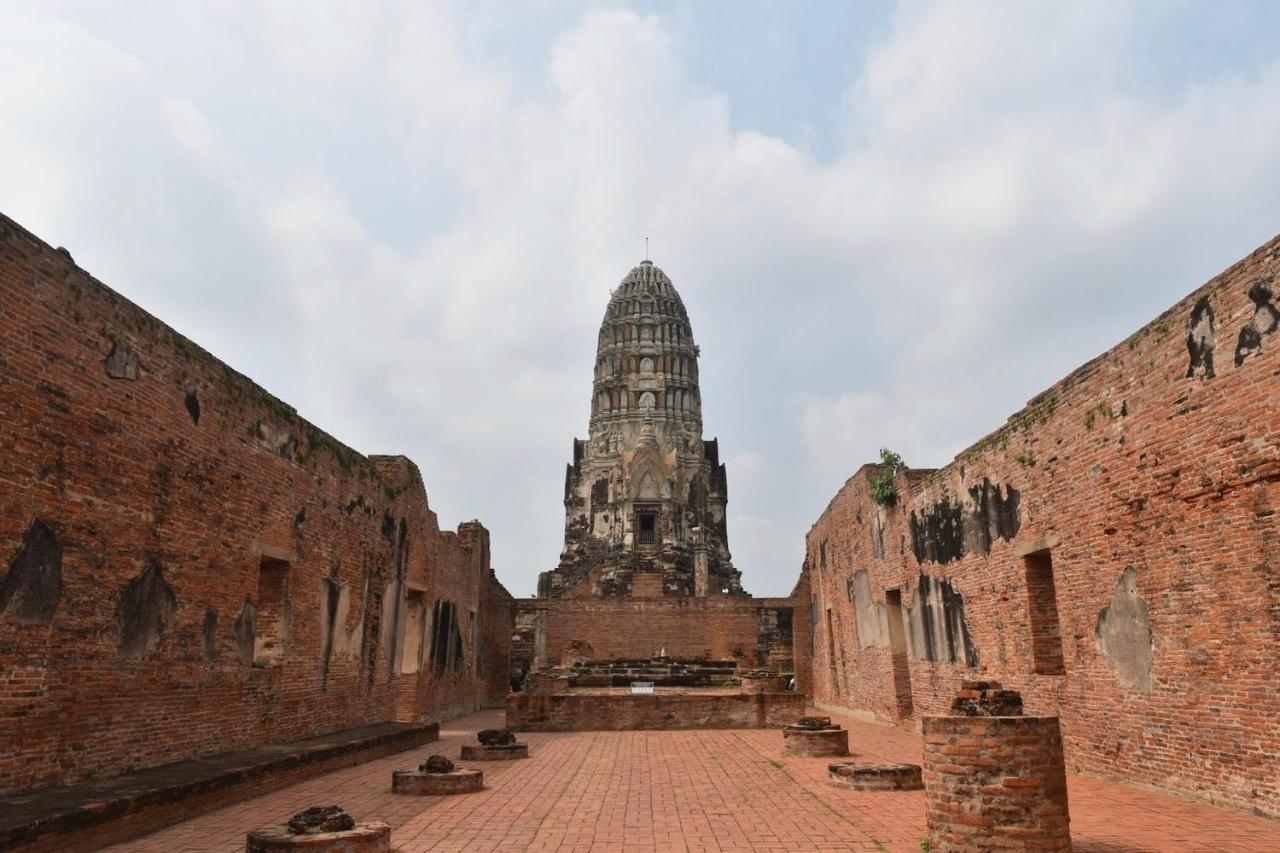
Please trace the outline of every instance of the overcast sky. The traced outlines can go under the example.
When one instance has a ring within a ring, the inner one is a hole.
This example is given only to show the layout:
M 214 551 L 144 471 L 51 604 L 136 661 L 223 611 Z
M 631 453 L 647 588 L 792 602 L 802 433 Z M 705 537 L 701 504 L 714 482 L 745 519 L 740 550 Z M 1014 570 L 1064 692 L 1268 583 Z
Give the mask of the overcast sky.
M 917 468 L 944 464 L 1078 364 L 1103 351 L 1280 229 L 1280 3 L 1149 3 L 576 3 L 70 2 L 0 3 L 0 208 L 104 281 L 298 408 L 300 413 L 362 453 L 406 453 L 419 464 L 444 528 L 476 516 L 492 530 L 494 566 L 513 594 L 532 595 L 537 573 L 556 565 L 563 535 L 563 476 L 575 436 L 586 436 L 596 332 L 612 286 L 643 256 L 644 242 L 683 295 L 700 348 L 706 437 L 718 436 L 730 483 L 730 544 L 746 588 L 757 595 L 788 593 L 802 561 L 804 533 L 845 478 L 886 444 Z

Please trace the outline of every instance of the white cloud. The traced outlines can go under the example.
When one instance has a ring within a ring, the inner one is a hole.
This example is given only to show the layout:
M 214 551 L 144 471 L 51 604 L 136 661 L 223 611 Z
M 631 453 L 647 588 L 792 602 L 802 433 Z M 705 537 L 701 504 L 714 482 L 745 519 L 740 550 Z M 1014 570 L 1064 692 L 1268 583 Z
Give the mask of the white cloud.
M 0 128 L 0 179 L 6 212 L 77 255 L 90 269 L 267 385 L 336 436 L 368 452 L 406 452 L 422 465 L 433 504 L 446 525 L 478 515 L 493 529 L 496 566 L 517 594 L 560 553 L 562 478 L 572 436 L 585 433 L 595 334 L 609 291 L 653 237 L 654 256 L 681 288 L 700 344 L 707 425 L 729 463 L 731 548 L 751 592 L 785 595 L 802 556 L 804 531 L 842 481 L 886 444 L 918 466 L 933 466 L 998 425 L 1026 400 L 1273 233 L 1280 207 L 1280 67 L 1274 59 L 1177 81 L 1153 80 L 1143 37 L 1153 12 L 1114 4 L 1022 8 L 956 3 L 901 6 L 847 85 L 845 142 L 831 158 L 734 122 L 735 100 L 707 86 L 670 19 L 614 8 L 552 26 L 538 13 L 442 5 L 345 5 L 320 15 L 284 5 L 220 7 L 215 26 L 199 20 L 181 52 L 108 22 L 69 23 L 41 6 L 15 6 L 0 39 L 2 114 L 22 117 Z M 550 32 L 520 65 L 493 33 Z M 186 63 L 224 68 L 226 80 L 188 72 Z

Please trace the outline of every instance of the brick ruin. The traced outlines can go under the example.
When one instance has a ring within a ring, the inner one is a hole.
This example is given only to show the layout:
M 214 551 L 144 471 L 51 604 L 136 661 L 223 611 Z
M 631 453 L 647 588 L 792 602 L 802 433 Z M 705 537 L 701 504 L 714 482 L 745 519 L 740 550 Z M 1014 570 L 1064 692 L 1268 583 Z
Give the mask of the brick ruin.
M 387 721 L 436 721 L 502 702 L 507 690 L 513 602 L 489 566 L 488 531 L 477 521 L 440 531 L 417 467 L 403 456 L 362 456 L 298 416 L 293 409 L 80 269 L 65 251 L 53 249 L 7 218 L 0 217 L 0 470 L 0 726 L 0 794 L 103 777 L 224 751 L 249 749 Z
M 808 534 L 803 579 L 808 585 L 813 631 L 812 694 L 821 707 L 845 709 L 914 729 L 929 715 L 946 714 L 962 680 L 997 679 L 1021 695 L 1031 716 L 1059 716 L 1068 769 L 1148 785 L 1271 816 L 1280 815 L 1280 694 L 1276 692 L 1278 539 L 1275 513 L 1280 497 L 1280 322 L 1280 240 L 1273 240 L 1207 283 L 1120 344 L 1072 373 L 940 470 L 903 470 L 887 481 L 882 465 L 863 465 L 836 494 Z
M 684 304 L 667 274 L 647 260 L 632 269 L 612 292 L 598 336 L 587 440 L 574 440 L 573 461 L 566 469 L 564 548 L 557 568 L 540 574 L 537 598 L 518 600 L 512 655 L 513 685 L 518 687 L 526 673 L 549 667 L 601 664 L 663 655 L 676 659 L 734 666 L 768 666 L 807 679 L 807 647 L 796 649 L 795 639 L 808 637 L 804 596 L 756 600 L 743 590 L 728 547 L 726 466 L 719 461 L 718 440 L 703 440 L 698 369 L 699 352 Z

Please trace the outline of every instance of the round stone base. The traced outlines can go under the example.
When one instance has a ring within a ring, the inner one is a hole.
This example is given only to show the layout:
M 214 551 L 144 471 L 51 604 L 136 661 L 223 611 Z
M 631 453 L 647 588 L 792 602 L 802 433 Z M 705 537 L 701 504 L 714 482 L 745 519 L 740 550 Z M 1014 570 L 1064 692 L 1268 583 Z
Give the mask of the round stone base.
M 786 754 L 799 757 L 835 757 L 848 755 L 848 731 L 838 727 L 822 729 L 808 729 L 788 726 L 783 731 L 784 750 Z
M 399 794 L 428 795 L 452 795 L 480 791 L 483 787 L 483 772 L 475 769 L 459 769 L 446 773 L 426 773 L 418 771 L 401 770 L 393 772 L 392 792 Z
M 902 764 L 863 765 L 846 763 L 829 765 L 829 781 L 834 785 L 860 791 L 906 791 L 923 789 L 921 765 Z
M 744 675 L 740 679 L 740 692 L 745 693 L 768 693 L 784 691 L 784 680 L 781 676 L 753 677 Z
M 528 745 L 523 743 L 514 743 L 516 744 L 491 746 L 487 745 L 462 745 L 461 750 L 461 759 L 468 761 L 496 761 L 529 758 Z
M 357 824 L 353 829 L 336 832 L 309 834 L 295 834 L 285 825 L 264 828 L 251 831 L 247 834 L 245 853 L 281 853 L 285 851 L 296 851 L 300 853 L 389 853 L 390 847 L 391 829 L 388 824 L 378 821 Z

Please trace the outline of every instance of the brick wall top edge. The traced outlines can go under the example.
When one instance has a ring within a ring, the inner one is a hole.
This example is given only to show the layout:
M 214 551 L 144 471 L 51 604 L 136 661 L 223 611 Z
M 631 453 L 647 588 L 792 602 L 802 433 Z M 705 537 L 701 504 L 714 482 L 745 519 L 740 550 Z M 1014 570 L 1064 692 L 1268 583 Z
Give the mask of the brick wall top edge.
M 1093 378 L 1107 361 L 1128 349 L 1134 341 L 1150 336 L 1174 317 L 1186 311 L 1200 299 L 1239 274 L 1258 259 L 1280 249 L 1280 235 L 1276 235 L 1202 284 L 1111 348 L 1086 362 L 1051 386 L 1032 397 L 1024 407 L 1007 418 L 1006 422 L 956 454 L 948 464 L 939 468 L 907 470 L 894 479 L 901 497 L 896 506 L 910 503 L 923 492 L 940 476 L 946 477 L 958 465 L 981 457 L 1001 434 L 1028 420 L 1032 420 L 1047 407 L 1051 409 L 1061 399 Z M 869 474 L 879 470 L 879 463 L 869 462 L 861 465 L 834 494 L 810 529 L 806 539 L 821 525 L 850 489 L 861 487 L 865 492 L 865 482 Z
M 178 347 L 195 353 L 195 359 L 211 369 L 208 373 L 221 375 L 224 385 L 238 386 L 264 407 L 306 432 L 315 434 L 322 443 L 336 447 L 349 457 L 352 467 L 357 466 L 384 480 L 393 475 L 399 481 L 387 484 L 396 494 L 420 490 L 423 502 L 429 504 L 419 467 L 404 455 L 364 455 L 298 414 L 295 408 L 169 325 L 99 280 L 74 262 L 68 253 L 60 252 L 9 216 L 0 211 L 0 248 L 16 253 L 19 260 L 50 274 L 49 283 L 69 288 L 73 280 L 76 286 L 87 287 L 115 309 L 144 318 L 154 344 L 172 349 Z

